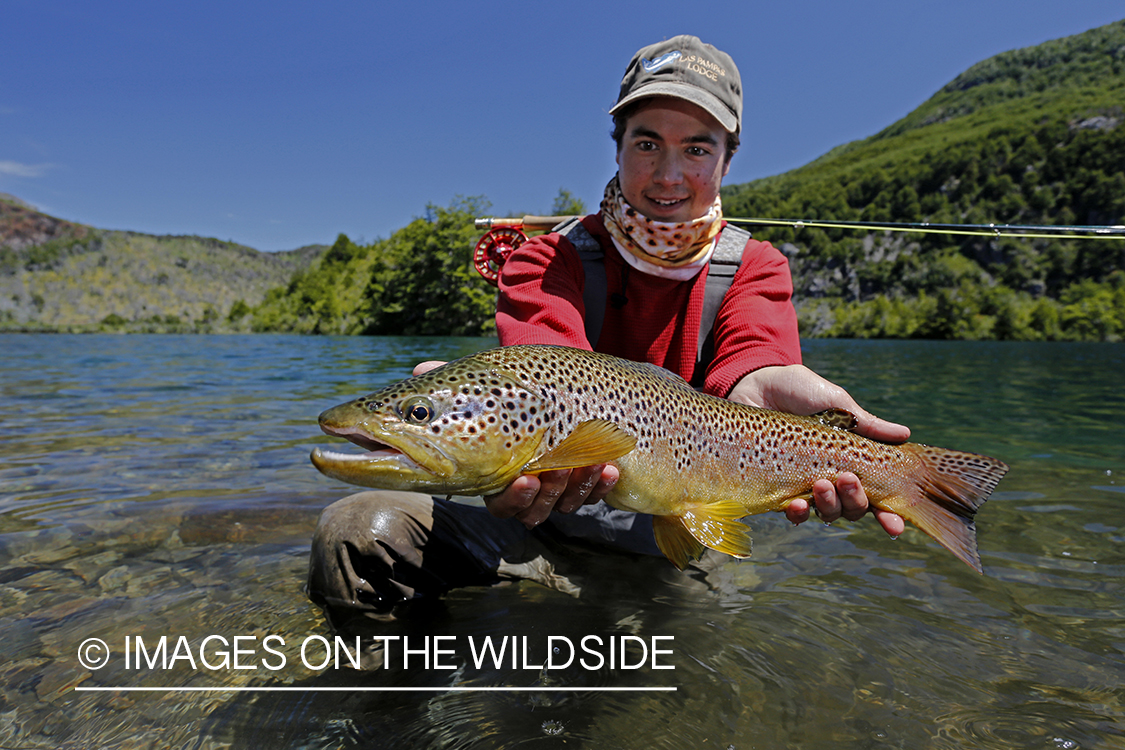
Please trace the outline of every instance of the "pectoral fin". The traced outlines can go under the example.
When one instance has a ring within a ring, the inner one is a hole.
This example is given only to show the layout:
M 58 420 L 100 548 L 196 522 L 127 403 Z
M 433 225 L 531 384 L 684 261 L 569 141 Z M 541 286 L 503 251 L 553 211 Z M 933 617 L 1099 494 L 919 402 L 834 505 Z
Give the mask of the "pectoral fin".
M 594 419 L 579 424 L 574 431 L 555 447 L 524 466 L 523 473 L 537 473 L 550 470 L 576 468 L 608 462 L 629 453 L 636 446 L 636 439 L 608 420 Z
M 697 542 L 707 547 L 741 559 L 751 557 L 752 543 L 749 529 L 740 519 L 746 515 L 746 508 L 740 503 L 731 501 L 712 504 L 693 509 L 681 517 L 683 525 Z

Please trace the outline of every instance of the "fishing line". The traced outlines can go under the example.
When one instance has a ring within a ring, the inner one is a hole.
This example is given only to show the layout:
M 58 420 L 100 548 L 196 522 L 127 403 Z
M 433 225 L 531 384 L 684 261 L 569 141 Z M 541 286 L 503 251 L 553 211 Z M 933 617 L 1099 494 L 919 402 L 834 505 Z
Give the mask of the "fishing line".
M 1120 225 L 1106 226 L 1073 226 L 990 224 L 949 224 L 882 222 L 867 222 L 859 223 L 846 221 L 777 219 L 724 217 L 730 223 L 754 226 L 784 226 L 796 229 L 810 228 L 846 229 L 872 231 L 886 231 L 971 236 L 1004 237 L 1050 239 L 1125 239 L 1125 226 Z
M 76 692 L 350 692 L 429 692 L 433 693 L 452 692 L 676 692 L 678 687 L 644 687 L 583 686 L 577 687 L 535 686 L 516 687 L 492 686 L 410 687 L 351 686 L 347 687 L 331 686 L 129 686 L 77 686 L 72 689 Z
M 1068 226 L 992 224 L 950 224 L 887 222 L 854 222 L 848 221 L 723 217 L 728 223 L 749 226 L 778 226 L 799 230 L 808 228 L 962 236 L 975 236 L 995 238 L 1088 240 L 1095 239 L 1125 239 L 1125 225 L 1099 226 Z M 479 273 L 493 284 L 497 283 L 500 270 L 509 255 L 529 238 L 526 232 L 550 231 L 564 222 L 580 218 L 573 216 L 546 216 L 526 215 L 521 218 L 476 218 L 474 227 L 485 232 L 474 247 L 474 264 Z
M 1028 238 L 1093 239 L 1125 239 L 1125 225 L 1067 225 L 971 224 L 884 222 L 861 222 L 830 220 L 777 219 L 723 216 L 730 223 L 753 226 L 784 226 L 796 229 L 809 228 L 849 229 L 867 231 L 895 231 L 900 232 L 979 236 L 1004 236 Z M 501 227 L 508 227 L 531 231 L 546 231 L 569 219 L 581 217 L 567 216 L 542 216 L 528 215 L 521 218 L 476 218 L 475 228 L 485 230 Z

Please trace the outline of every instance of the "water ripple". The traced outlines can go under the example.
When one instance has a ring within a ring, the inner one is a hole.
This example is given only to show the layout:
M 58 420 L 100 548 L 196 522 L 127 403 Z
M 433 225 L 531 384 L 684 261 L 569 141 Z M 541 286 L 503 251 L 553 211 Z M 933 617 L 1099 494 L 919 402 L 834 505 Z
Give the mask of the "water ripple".
M 320 508 L 351 490 L 316 474 L 307 463 L 308 447 L 322 440 L 314 416 L 325 407 L 407 375 L 417 360 L 451 358 L 491 343 L 480 340 L 285 337 L 0 336 L 0 620 L 7 662 L 0 669 L 0 745 L 18 747 L 366 747 L 459 748 L 582 747 L 1085 748 L 1125 745 L 1121 684 L 1125 683 L 1125 567 L 1116 478 L 1125 473 L 1121 346 L 964 344 L 941 342 L 806 342 L 806 363 L 847 387 L 874 413 L 911 425 L 917 439 L 1001 456 L 1013 469 L 977 518 L 985 576 L 978 576 L 919 532 L 891 541 L 870 522 L 793 528 L 778 516 L 754 518 L 755 557 L 681 575 L 664 562 L 584 548 L 575 560 L 589 584 L 577 599 L 530 584 L 461 590 L 395 624 L 374 626 L 385 635 L 530 638 L 532 664 L 545 657 L 547 637 L 671 636 L 673 670 L 525 669 L 507 663 L 479 668 L 461 651 L 455 670 L 307 669 L 294 660 L 276 671 L 194 670 L 182 663 L 166 671 L 80 668 L 73 653 L 82 640 L 97 636 L 117 648 L 126 636 L 180 636 L 197 646 L 209 635 L 281 635 L 290 643 L 331 632 L 302 592 L 310 536 Z M 176 693 L 152 695 L 74 692 L 73 687 L 117 685 L 330 687 L 418 686 L 532 686 L 528 693 Z M 559 693 L 539 687 L 675 686 L 675 692 Z

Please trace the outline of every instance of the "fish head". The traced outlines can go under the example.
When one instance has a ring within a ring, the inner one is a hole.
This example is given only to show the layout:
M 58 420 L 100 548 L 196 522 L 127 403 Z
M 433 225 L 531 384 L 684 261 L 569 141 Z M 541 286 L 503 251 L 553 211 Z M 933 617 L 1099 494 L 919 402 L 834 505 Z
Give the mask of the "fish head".
M 320 472 L 345 482 L 374 488 L 462 494 L 483 494 L 507 486 L 536 453 L 546 431 L 544 405 L 537 391 L 488 363 L 469 356 L 330 409 L 319 415 L 319 425 L 326 434 L 342 437 L 368 450 L 363 454 L 347 454 L 315 448 L 310 458 Z

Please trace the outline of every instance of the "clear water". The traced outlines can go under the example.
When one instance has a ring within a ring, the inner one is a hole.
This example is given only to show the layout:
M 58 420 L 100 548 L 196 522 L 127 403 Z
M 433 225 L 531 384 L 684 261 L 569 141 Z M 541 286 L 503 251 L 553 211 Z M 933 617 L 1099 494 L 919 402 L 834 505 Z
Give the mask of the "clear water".
M 790 527 L 778 516 L 754 518 L 755 556 L 702 575 L 680 575 L 664 561 L 576 549 L 575 560 L 596 581 L 577 599 L 530 583 L 460 591 L 388 631 L 417 638 L 447 636 L 449 671 L 413 661 L 410 669 L 307 668 L 299 662 L 299 643 L 330 631 L 302 593 L 311 532 L 321 508 L 352 490 L 319 475 L 306 460 L 310 446 L 330 442 L 314 426 L 321 409 L 408 374 L 418 360 L 451 358 L 494 343 L 475 339 L 6 335 L 0 346 L 0 747 L 270 747 L 509 748 L 513 747 L 734 748 L 1092 748 L 1125 746 L 1125 526 L 1120 509 L 1125 499 L 1125 345 L 817 341 L 806 344 L 806 361 L 882 416 L 911 425 L 915 440 L 992 454 L 1013 468 L 978 518 L 983 578 L 915 531 L 891 541 L 871 521 Z M 676 669 L 542 668 L 548 637 L 618 637 L 671 637 L 661 663 Z M 215 639 L 206 650 L 214 670 L 182 657 L 164 668 L 124 664 L 125 637 L 154 647 L 161 635 L 195 654 L 209 635 L 244 639 L 240 668 L 222 664 Z M 474 665 L 467 643 L 489 636 L 528 639 L 528 664 Z M 79 688 L 120 687 L 290 687 L 292 692 L 85 691 Z M 82 667 L 78 650 L 89 637 L 105 640 L 112 658 L 100 670 Z M 375 692 L 358 688 L 533 687 L 525 692 Z M 553 688 L 674 687 L 676 691 L 549 691 Z M 269 634 L 283 639 L 284 668 L 261 645 Z

